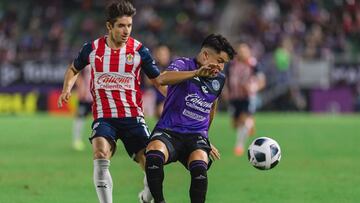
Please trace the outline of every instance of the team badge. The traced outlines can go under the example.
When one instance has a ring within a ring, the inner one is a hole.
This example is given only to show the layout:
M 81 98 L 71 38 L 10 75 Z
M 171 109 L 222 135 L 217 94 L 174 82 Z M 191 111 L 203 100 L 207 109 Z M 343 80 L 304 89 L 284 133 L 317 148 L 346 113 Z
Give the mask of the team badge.
M 134 63 L 134 56 L 131 54 L 127 54 L 126 57 L 126 64 L 131 65 Z
M 212 82 L 212 86 L 215 91 L 218 91 L 220 88 L 220 84 L 218 80 L 213 80 Z

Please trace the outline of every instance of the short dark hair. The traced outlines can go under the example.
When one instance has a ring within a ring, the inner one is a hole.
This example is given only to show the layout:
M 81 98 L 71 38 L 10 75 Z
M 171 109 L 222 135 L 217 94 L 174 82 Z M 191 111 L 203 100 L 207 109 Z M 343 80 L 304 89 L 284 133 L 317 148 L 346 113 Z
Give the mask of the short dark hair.
M 236 54 L 236 52 L 226 38 L 219 34 L 211 34 L 205 38 L 201 46 L 202 48 L 205 47 L 211 48 L 215 50 L 218 54 L 219 53 L 222 51 L 226 52 L 231 60 L 232 59 L 233 59 Z
M 133 17 L 136 13 L 136 10 L 132 4 L 127 0 L 117 0 L 119 1 L 114 1 L 110 3 L 107 7 L 106 12 L 106 20 L 112 24 L 113 25 L 116 20 L 116 18 L 124 16 L 129 16 Z

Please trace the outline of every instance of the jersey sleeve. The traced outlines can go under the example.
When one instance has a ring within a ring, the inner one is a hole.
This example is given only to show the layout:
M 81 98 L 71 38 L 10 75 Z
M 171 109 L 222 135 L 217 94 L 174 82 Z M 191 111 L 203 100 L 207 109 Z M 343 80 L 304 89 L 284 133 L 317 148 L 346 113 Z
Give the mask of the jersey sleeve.
M 82 48 L 79 52 L 77 57 L 75 59 L 73 63 L 75 68 L 80 71 L 81 70 L 85 68 L 89 63 L 89 56 L 92 50 L 92 46 L 91 43 L 85 43 Z
M 172 62 L 167 68 L 166 70 L 169 71 L 188 71 L 188 69 L 189 69 L 184 60 L 180 58 L 181 59 L 177 59 Z
M 159 69 L 156 64 L 155 61 L 151 55 L 149 49 L 143 46 L 140 47 L 139 51 L 138 51 L 141 57 L 142 65 L 141 64 L 142 69 L 147 76 L 151 79 L 155 78 L 160 75 L 160 73 Z

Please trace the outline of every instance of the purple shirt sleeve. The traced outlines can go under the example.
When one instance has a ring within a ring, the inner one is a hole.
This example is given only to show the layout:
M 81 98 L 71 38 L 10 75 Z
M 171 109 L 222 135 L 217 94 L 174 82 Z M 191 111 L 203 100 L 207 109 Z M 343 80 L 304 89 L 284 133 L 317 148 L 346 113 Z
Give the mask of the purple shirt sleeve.
M 177 59 L 175 60 L 170 64 L 166 70 L 169 71 L 187 71 L 189 70 L 188 66 L 187 66 L 185 61 L 182 59 Z

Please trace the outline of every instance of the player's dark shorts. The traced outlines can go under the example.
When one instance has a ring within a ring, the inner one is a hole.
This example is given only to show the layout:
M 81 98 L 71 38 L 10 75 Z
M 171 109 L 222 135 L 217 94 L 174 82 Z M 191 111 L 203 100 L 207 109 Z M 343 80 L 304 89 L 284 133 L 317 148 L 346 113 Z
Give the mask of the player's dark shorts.
M 254 101 L 249 99 L 243 99 L 241 100 L 231 100 L 230 103 L 230 110 L 229 108 L 230 113 L 234 118 L 238 118 L 240 114 L 246 113 L 251 115 L 255 113 L 256 110 Z
M 92 128 L 93 129 L 92 136 L 89 138 L 90 142 L 96 137 L 103 137 L 107 139 L 112 146 L 113 155 L 116 150 L 116 143 L 119 138 L 122 141 L 127 152 L 130 157 L 135 158 L 136 153 L 143 149 L 145 149 L 150 135 L 148 128 L 143 117 L 135 117 L 133 118 L 100 118 L 93 121 Z
M 188 159 L 191 153 L 196 150 L 200 149 L 204 151 L 209 155 L 211 148 L 209 140 L 199 134 L 189 134 L 179 133 L 167 130 L 161 129 L 154 129 L 151 135 L 150 141 L 159 140 L 163 142 L 166 146 L 170 155 L 166 164 L 173 162 L 179 161 L 188 169 L 187 163 L 188 165 Z M 209 158 L 208 168 L 210 168 L 211 163 L 211 159 Z
M 92 112 L 92 102 L 86 102 L 80 101 L 79 104 L 77 111 L 77 116 L 80 117 L 86 117 L 86 116 L 91 114 Z

